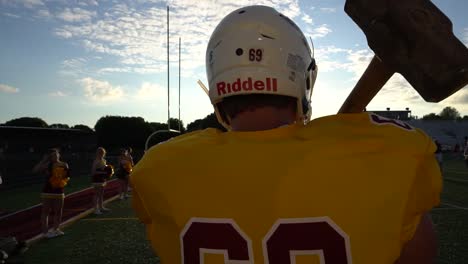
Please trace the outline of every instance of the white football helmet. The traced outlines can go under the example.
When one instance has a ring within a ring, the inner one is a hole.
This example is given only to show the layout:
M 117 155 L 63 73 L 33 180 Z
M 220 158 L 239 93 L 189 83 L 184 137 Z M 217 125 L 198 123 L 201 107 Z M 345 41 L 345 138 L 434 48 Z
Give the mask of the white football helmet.
M 225 98 L 230 96 L 252 94 L 270 94 L 297 98 L 297 121 L 306 122 L 311 119 L 311 96 L 318 69 L 305 36 L 294 22 L 271 7 L 261 6 L 248 6 L 234 11 L 223 19 L 213 32 L 209 41 L 206 53 L 206 67 L 209 86 L 209 96 L 215 110 L 219 122 L 229 130 L 231 129 L 228 118 L 222 116 L 217 105 Z

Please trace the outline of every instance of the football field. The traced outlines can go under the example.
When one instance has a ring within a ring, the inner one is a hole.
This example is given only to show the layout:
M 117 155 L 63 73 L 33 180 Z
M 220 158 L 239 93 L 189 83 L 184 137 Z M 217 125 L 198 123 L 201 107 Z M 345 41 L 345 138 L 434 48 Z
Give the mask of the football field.
M 131 199 L 127 200 L 117 200 L 107 205 L 112 211 L 102 215 L 97 216 L 92 214 L 87 217 L 80 220 L 64 230 L 65 234 L 64 236 L 46 240 L 42 240 L 33 245 L 26 253 L 25 258 L 25 263 L 71 264 L 78 264 L 97 263 L 101 264 L 112 263 L 160 263 L 152 251 L 147 241 L 144 226 L 135 217 L 131 208 Z
M 435 225 L 439 240 L 439 254 L 438 263 L 448 263 L 452 264 L 459 263 L 468 263 L 468 174 L 468 170 L 462 160 L 448 160 L 444 162 L 444 181 L 443 192 L 441 198 L 441 205 L 432 211 L 432 217 Z
M 98 216 L 91 215 L 81 220 L 64 230 L 67 235 L 49 240 L 43 240 L 33 245 L 25 256 L 26 263 L 68 263 L 72 264 L 99 263 L 159 263 L 158 259 L 152 251 L 146 238 L 144 227 L 136 218 L 131 208 L 131 200 L 122 201 L 118 200 L 108 205 L 112 212 Z M 444 187 L 441 206 L 433 210 L 432 214 L 439 239 L 439 255 L 437 263 L 464 264 L 468 263 L 468 210 L 464 208 L 468 207 L 468 171 L 465 167 L 463 161 L 453 159 L 445 161 L 444 168 Z

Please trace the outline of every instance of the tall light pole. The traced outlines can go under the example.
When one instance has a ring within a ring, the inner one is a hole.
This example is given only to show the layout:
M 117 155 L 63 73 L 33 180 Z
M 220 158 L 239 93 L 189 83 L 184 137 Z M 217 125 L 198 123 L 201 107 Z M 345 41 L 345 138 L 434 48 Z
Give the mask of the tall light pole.
M 168 126 L 168 130 L 170 130 L 170 93 L 169 89 L 170 83 L 169 77 L 170 79 L 169 70 L 169 30 L 169 6 L 167 6 L 167 86 L 168 104 L 168 121 L 167 119 Z
M 181 39 L 179 36 L 179 119 L 179 130 L 181 133 L 181 127 L 180 110 L 180 105 L 181 91 L 180 86 L 181 88 Z

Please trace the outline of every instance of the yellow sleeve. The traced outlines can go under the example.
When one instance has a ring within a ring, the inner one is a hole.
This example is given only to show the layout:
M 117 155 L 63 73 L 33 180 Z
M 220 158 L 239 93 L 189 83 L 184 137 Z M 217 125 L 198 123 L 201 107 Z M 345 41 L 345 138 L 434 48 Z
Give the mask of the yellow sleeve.
M 134 188 L 132 191 L 132 206 L 139 220 L 145 224 L 146 231 L 146 235 L 148 240 L 151 241 L 152 220 L 145 207 L 138 193 Z
M 152 221 L 150 216 L 145 207 L 136 189 L 133 189 L 132 192 L 132 206 L 139 220 L 146 224 L 151 224 Z
M 134 211 L 139 220 L 145 224 L 147 232 L 146 233 L 148 240 L 151 240 L 150 231 L 152 228 L 152 221 L 151 216 L 146 207 L 144 201 L 140 196 L 138 182 L 141 184 L 141 181 L 137 181 L 145 178 L 145 170 L 146 170 L 144 158 L 138 165 L 133 173 L 130 177 L 130 184 L 132 188 L 132 206 Z
M 442 175 L 437 161 L 434 154 L 435 149 L 435 145 L 429 138 L 429 145 L 420 163 L 409 193 L 404 214 L 401 236 L 402 245 L 411 240 L 418 226 L 422 216 L 440 203 L 440 195 L 442 188 Z

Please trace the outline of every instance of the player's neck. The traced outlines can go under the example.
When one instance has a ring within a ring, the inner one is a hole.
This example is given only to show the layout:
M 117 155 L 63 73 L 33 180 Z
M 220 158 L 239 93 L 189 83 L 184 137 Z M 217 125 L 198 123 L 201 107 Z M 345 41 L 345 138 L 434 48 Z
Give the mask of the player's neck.
M 268 107 L 264 107 L 266 108 L 261 108 L 250 111 L 239 113 L 236 117 L 231 120 L 231 126 L 233 131 L 245 132 L 250 131 L 261 131 L 273 129 L 283 126 L 293 124 L 295 121 L 295 113 L 293 113 L 287 109 L 279 109 Z

